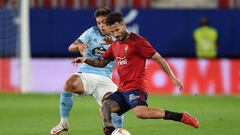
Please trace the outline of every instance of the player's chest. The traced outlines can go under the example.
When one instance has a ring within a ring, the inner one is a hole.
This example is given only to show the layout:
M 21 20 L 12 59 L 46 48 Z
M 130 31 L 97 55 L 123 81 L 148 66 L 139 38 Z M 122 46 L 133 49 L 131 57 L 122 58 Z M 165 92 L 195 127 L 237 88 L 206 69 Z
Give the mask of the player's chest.
M 114 56 L 117 57 L 131 57 L 134 53 L 135 52 L 134 47 L 132 44 L 123 44 L 117 43 L 116 45 L 115 43 L 114 52 Z
M 103 44 L 103 39 L 104 37 L 96 35 L 92 36 L 89 40 L 88 43 L 90 46 L 91 47 L 96 47 L 100 45 L 102 42 Z
M 108 49 L 109 45 L 103 44 L 104 43 L 103 41 L 103 37 L 99 37 L 97 38 L 92 38 L 88 43 L 88 49 L 87 47 L 88 52 L 92 54 L 94 56 L 98 56 L 96 57 L 100 56 Z

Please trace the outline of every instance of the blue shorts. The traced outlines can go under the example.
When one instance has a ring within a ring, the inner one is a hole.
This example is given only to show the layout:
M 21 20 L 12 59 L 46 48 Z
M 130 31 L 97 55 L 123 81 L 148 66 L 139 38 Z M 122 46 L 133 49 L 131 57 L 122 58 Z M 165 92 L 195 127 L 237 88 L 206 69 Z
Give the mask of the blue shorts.
M 119 115 L 121 115 L 123 114 L 129 110 L 137 106 L 148 106 L 147 101 L 147 95 L 148 97 L 147 93 L 141 90 L 133 90 L 129 91 L 117 91 L 112 94 L 107 98 L 117 102 L 119 104 L 120 108 L 121 109 L 117 112 L 115 112 Z

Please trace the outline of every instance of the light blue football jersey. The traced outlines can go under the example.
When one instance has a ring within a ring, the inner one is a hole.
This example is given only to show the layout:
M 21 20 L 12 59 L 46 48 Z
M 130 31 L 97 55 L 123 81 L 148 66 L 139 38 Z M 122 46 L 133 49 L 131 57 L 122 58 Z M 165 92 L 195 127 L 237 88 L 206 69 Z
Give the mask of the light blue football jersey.
M 103 38 L 104 40 L 104 36 L 102 36 L 98 28 L 99 27 L 94 26 L 85 31 L 78 39 L 79 41 L 84 43 L 88 45 L 86 52 L 84 52 L 83 57 L 86 57 L 96 59 L 100 58 L 108 48 L 110 46 L 108 45 L 101 45 L 99 44 L 104 43 Z M 112 78 L 112 72 L 115 61 L 111 61 L 107 66 L 103 68 L 95 67 L 89 65 L 85 63 L 80 64 L 80 67 L 79 72 L 87 73 L 91 73 L 105 76 L 111 78 Z

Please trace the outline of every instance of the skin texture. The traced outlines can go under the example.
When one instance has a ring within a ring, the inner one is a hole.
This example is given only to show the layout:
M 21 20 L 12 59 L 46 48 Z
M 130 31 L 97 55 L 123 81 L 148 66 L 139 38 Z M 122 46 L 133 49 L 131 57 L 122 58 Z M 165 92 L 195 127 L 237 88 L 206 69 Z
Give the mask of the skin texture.
M 102 122 L 104 127 L 113 127 L 113 125 L 111 115 L 112 112 L 117 112 L 120 108 L 118 103 L 110 99 L 105 99 L 103 103 L 100 112 L 101 110 L 102 116 Z
M 135 116 L 141 119 L 163 119 L 165 116 L 165 110 L 161 108 L 149 108 L 146 106 L 138 106 L 132 109 L 135 114 Z M 101 109 L 101 110 L 103 118 L 102 120 L 104 128 L 105 127 L 113 127 L 113 125 L 111 121 L 111 112 L 115 112 L 119 111 L 120 108 L 117 102 L 116 102 L 112 100 L 108 99 L 103 102 Z M 176 78 L 165 59 L 158 53 L 156 52 L 152 57 L 151 59 L 159 64 L 159 65 L 171 79 L 174 85 L 176 85 L 179 89 L 181 92 L 183 89 L 183 84 Z M 120 43 L 128 38 L 129 33 L 126 29 L 126 24 L 123 22 L 117 22 L 112 25 L 108 26 L 109 29 L 111 33 Z M 76 64 L 85 62 L 86 63 L 93 66 L 102 67 L 106 66 L 109 61 L 102 58 L 103 59 L 98 59 L 96 60 L 87 58 L 80 57 L 73 59 L 72 63 Z
M 76 75 L 71 75 L 66 82 L 64 86 L 64 89 L 68 92 L 70 92 L 75 93 L 80 95 L 84 93 L 84 89 L 82 81 L 80 77 Z M 69 47 L 68 50 L 71 52 L 75 52 L 79 51 L 82 55 L 86 49 L 87 49 L 88 45 L 80 42 L 79 40 L 75 40 Z M 96 16 L 96 21 L 97 25 L 100 30 L 101 34 L 106 35 L 108 33 L 106 23 L 106 16 L 98 16 L 97 18 Z M 111 39 L 107 39 L 109 40 Z M 107 41 L 109 42 L 111 41 Z
M 75 75 L 72 75 L 72 77 L 71 75 L 65 83 L 64 88 L 65 91 L 75 93 L 80 95 L 83 94 L 84 90 L 83 84 L 82 81 L 79 76 Z

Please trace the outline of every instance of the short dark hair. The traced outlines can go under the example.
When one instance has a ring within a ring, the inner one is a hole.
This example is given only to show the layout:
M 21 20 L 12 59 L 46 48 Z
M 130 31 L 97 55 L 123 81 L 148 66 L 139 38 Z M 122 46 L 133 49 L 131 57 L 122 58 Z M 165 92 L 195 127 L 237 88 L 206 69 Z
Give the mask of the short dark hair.
M 111 13 L 107 16 L 106 21 L 107 26 L 108 25 L 112 25 L 116 23 L 116 22 L 120 23 L 124 21 L 121 13 L 117 12 L 113 13 Z
M 104 16 L 108 16 L 111 12 L 111 10 L 107 7 L 103 7 L 98 9 L 97 9 L 94 14 L 95 17 Z

